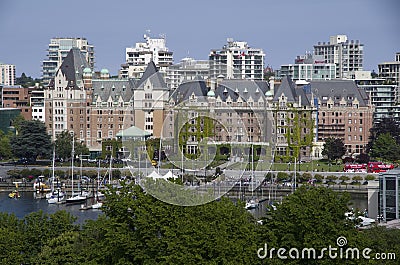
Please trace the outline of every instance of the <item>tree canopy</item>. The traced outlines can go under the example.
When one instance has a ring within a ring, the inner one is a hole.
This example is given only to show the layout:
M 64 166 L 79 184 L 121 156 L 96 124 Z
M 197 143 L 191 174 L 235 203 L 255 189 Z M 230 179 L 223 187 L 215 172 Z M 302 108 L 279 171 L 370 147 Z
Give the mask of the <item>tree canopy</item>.
M 12 153 L 10 141 L 10 136 L 5 134 L 4 133 L 1 129 L 0 132 L 0 160 L 5 159 L 11 158 L 12 157 Z
M 21 76 L 16 78 L 16 83 L 17 85 L 21 85 L 23 87 L 28 87 L 35 86 L 36 83 L 42 84 L 42 80 L 37 78 L 33 79 L 33 78 L 29 76 L 29 77 L 24 73 L 22 73 Z
M 325 143 L 323 148 L 322 155 L 327 156 L 330 161 L 333 160 L 335 160 L 341 158 L 346 152 L 346 148 L 341 138 L 327 138 L 326 140 L 325 138 Z
M 400 145 L 400 125 L 397 121 L 392 118 L 382 118 L 379 122 L 375 123 L 374 124 L 372 128 L 370 129 L 370 133 L 369 142 L 367 148 L 369 152 L 370 152 L 375 142 L 381 134 L 384 134 L 389 133 L 394 139 L 396 143 Z
M 17 134 L 11 138 L 11 145 L 14 156 L 20 158 L 26 158 L 35 161 L 39 156 L 45 158 L 49 158 L 51 153 L 51 142 L 50 137 L 47 133 L 45 125 L 43 122 L 36 120 L 30 121 L 21 121 L 18 125 Z
M 256 260 L 255 252 L 257 247 L 255 239 L 257 235 L 256 231 L 257 225 L 252 215 L 245 210 L 242 203 L 236 205 L 226 198 L 203 205 L 198 206 L 186 207 L 168 204 L 158 200 L 151 196 L 144 193 L 139 186 L 126 185 L 118 191 L 113 191 L 107 195 L 107 202 L 104 212 L 109 218 L 107 226 L 90 230 L 101 231 L 105 235 L 115 234 L 104 242 L 94 242 L 90 244 L 95 249 L 106 247 L 110 255 L 103 255 L 98 262 L 102 264 L 118 264 L 129 260 L 133 264 L 193 264 L 197 263 L 206 264 L 254 264 Z
M 107 193 L 102 215 L 96 220 L 89 220 L 81 227 L 73 224 L 75 218 L 63 210 L 49 215 L 39 211 L 30 214 L 21 220 L 12 215 L 0 213 L 0 264 L 122 264 L 288 264 L 364 264 L 368 261 L 335 259 L 330 259 L 326 253 L 323 259 L 280 259 L 276 254 L 277 248 L 312 248 L 320 250 L 329 246 L 337 247 L 337 238 L 341 236 L 348 240 L 346 247 L 362 249 L 371 248 L 374 252 L 385 253 L 392 252 L 400 256 L 400 230 L 388 229 L 377 227 L 359 231 L 355 228 L 356 222 L 346 219 L 345 214 L 349 205 L 349 195 L 323 187 L 302 186 L 277 205 L 276 209 L 268 211 L 262 224 L 258 224 L 252 215 L 245 210 L 242 202 L 234 202 L 226 198 L 199 206 L 185 207 L 164 203 L 145 193 L 140 186 L 123 183 L 118 189 L 110 187 Z M 268 243 L 268 249 L 276 248 L 274 257 L 267 260 L 259 258 L 257 252 Z M 384 264 L 396 264 L 396 260 L 386 260 Z M 383 264 L 370 259 L 368 264 Z
M 383 133 L 385 134 L 380 134 L 377 138 L 373 143 L 373 145 L 370 151 L 370 156 L 377 159 L 382 159 L 388 161 L 392 161 L 399 160 L 400 158 L 400 146 L 396 141 L 394 137 L 389 133 Z
M 73 136 L 66 130 L 61 133 L 57 135 L 57 137 L 55 141 L 55 148 L 56 156 L 65 160 L 67 160 L 71 158 L 72 150 L 72 144 Z M 74 147 L 75 155 L 79 156 L 80 154 L 85 155 L 89 154 L 89 149 L 84 145 L 77 141 L 75 137 L 74 138 Z

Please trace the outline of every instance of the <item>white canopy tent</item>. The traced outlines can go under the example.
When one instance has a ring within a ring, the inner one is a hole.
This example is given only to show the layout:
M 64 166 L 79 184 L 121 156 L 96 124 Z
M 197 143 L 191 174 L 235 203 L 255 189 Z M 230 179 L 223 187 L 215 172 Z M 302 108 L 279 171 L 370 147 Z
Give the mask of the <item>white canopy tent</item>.
M 179 177 L 175 175 L 174 175 L 170 169 L 163 177 L 164 179 L 168 179 L 173 178 L 171 179 L 176 179 Z
M 154 171 L 146 177 L 154 179 L 158 179 L 165 178 L 159 174 L 155 171 Z

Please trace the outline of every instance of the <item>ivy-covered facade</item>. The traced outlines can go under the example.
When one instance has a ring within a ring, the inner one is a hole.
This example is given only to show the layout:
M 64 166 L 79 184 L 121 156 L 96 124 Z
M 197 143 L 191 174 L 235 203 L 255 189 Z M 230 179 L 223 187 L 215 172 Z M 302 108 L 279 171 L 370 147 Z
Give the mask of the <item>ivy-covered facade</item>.
M 275 162 L 283 162 L 308 161 L 312 159 L 312 150 L 315 139 L 315 123 L 316 109 L 307 96 L 304 89 L 295 85 L 289 77 L 284 77 L 281 83 L 274 94 L 271 104 L 271 109 L 273 113 L 273 132 L 276 136 L 275 152 L 274 156 Z

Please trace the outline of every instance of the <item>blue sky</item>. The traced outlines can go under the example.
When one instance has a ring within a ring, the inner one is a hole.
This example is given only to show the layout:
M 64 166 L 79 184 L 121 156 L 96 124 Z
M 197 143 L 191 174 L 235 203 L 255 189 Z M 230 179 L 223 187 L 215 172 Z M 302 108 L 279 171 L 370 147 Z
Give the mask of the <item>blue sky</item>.
M 46 50 L 51 37 L 86 37 L 95 47 L 96 69 L 108 68 L 112 75 L 117 73 L 125 58 L 125 48 L 133 46 L 136 42 L 141 41 L 146 30 L 151 30 L 152 35 L 166 34 L 168 48 L 173 51 L 175 63 L 187 56 L 199 59 L 207 59 L 210 49 L 223 47 L 228 37 L 241 41 L 247 41 L 251 47 L 262 48 L 266 54 L 266 63 L 277 69 L 282 64 L 293 63 L 295 57 L 313 49 L 313 45 L 320 41 L 329 41 L 329 35 L 346 34 L 349 39 L 361 41 L 364 45 L 364 70 L 377 69 L 377 64 L 386 61 L 394 61 L 395 52 L 400 51 L 400 16 L 396 13 L 400 9 L 400 5 L 397 0 L 273 0 L 250 0 L 246 1 L 224 0 L 181 1 L 177 0 L 128 1 L 78 0 L 63 1 L 57 0 L 0 0 L 0 62 L 16 65 L 18 77 L 23 72 L 32 77 L 40 77 L 41 63 L 46 57 Z

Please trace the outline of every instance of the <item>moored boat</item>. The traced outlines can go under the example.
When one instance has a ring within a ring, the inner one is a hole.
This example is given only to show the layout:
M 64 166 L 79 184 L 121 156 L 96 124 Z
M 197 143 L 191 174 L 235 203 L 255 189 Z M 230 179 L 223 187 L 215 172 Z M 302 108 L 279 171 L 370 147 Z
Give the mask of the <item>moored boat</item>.
M 77 195 L 73 196 L 69 197 L 71 198 L 66 199 L 66 203 L 69 204 L 73 204 L 85 202 L 87 199 L 87 197 L 85 196 L 80 195 Z
M 15 191 L 10 192 L 8 196 L 10 197 L 8 198 L 20 198 L 20 195 L 18 191 L 17 190 L 13 190 Z
M 259 202 L 255 201 L 257 200 L 252 199 L 250 200 L 247 202 L 246 201 L 245 209 L 249 210 L 250 209 L 254 209 L 259 207 Z

